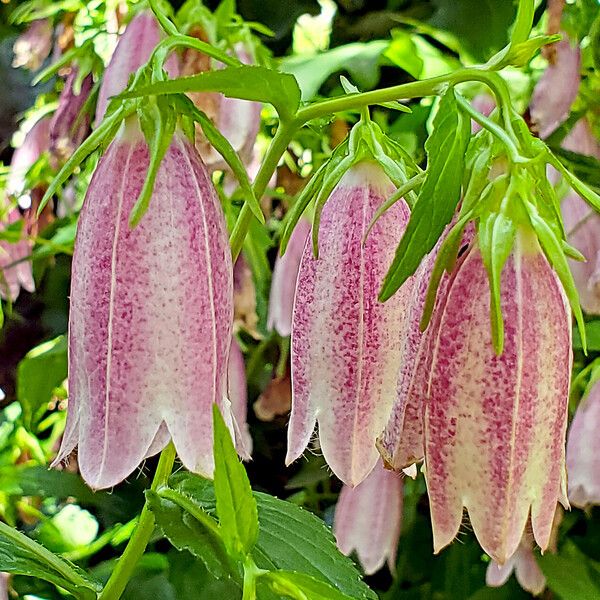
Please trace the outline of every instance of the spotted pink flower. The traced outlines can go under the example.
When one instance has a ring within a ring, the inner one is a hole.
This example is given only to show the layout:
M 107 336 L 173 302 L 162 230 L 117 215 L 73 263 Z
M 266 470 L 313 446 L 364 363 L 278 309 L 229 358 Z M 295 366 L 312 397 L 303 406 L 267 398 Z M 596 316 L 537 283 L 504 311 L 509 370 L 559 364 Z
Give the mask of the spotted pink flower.
M 571 344 L 571 314 L 559 281 L 532 234 L 521 231 L 502 272 L 501 303 L 505 327 L 503 354 L 497 357 L 493 349 L 490 326 L 490 295 L 488 278 L 476 240 L 454 274 L 445 292 L 444 304 L 438 308 L 435 338 L 432 345 L 431 377 L 425 414 L 425 466 L 436 552 L 451 542 L 458 533 L 466 507 L 475 534 L 483 548 L 497 562 L 504 563 L 517 549 L 530 513 L 534 538 L 543 550 L 548 546 L 557 500 L 567 507 L 564 445 L 572 355 Z
M 227 394 L 231 407 L 231 411 L 234 417 L 233 422 L 237 427 L 236 436 L 236 440 L 238 443 L 238 453 L 245 458 L 250 458 L 253 442 L 250 433 L 247 421 L 247 404 L 248 400 L 246 375 L 244 357 L 241 349 L 235 337 L 232 337 L 232 341 L 229 355 L 228 366 L 228 372 Z
M 370 575 L 378 571 L 387 562 L 390 571 L 395 572 L 396 555 L 401 528 L 403 504 L 403 486 L 402 477 L 395 472 L 386 470 L 380 460 L 376 465 L 366 479 L 354 488 L 343 486 L 335 511 L 333 530 L 336 537 L 338 547 L 343 554 L 350 555 L 354 550 L 366 575 Z
M 319 427 L 319 441 L 325 459 L 335 474 L 347 485 L 358 485 L 369 473 L 380 458 L 374 442 L 385 426 L 395 397 L 398 371 L 402 354 L 401 334 L 406 316 L 406 297 L 410 289 L 410 283 L 385 303 L 379 303 L 377 297 L 383 278 L 391 263 L 396 245 L 403 233 L 409 217 L 408 206 L 402 201 L 397 203 L 378 220 L 363 245 L 363 239 L 374 212 L 393 191 L 393 186 L 381 168 L 374 162 L 362 162 L 346 173 L 325 204 L 322 214 L 319 235 L 319 258 L 314 258 L 310 243 L 305 247 L 299 270 L 293 318 L 291 359 L 293 396 L 288 438 L 287 464 L 299 457 L 309 443 L 316 421 Z
M 583 399 L 576 412 L 569 430 L 566 455 L 568 478 L 568 488 L 569 500 L 576 506 L 583 508 L 589 505 L 600 505 L 600 455 L 597 448 L 598 444 L 598 430 L 600 426 L 600 384 L 597 380 Z
M 562 201 L 561 207 L 565 229 L 569 243 L 579 250 L 586 258 L 586 262 L 570 260 L 570 266 L 579 295 L 581 306 L 588 314 L 600 314 L 600 216 L 575 192 L 571 190 Z M 580 119 L 563 142 L 563 147 L 568 150 L 600 159 L 600 145 L 594 136 L 586 119 Z
M 52 48 L 53 36 L 53 31 L 52 24 L 49 19 L 39 19 L 31 22 L 25 31 L 19 35 L 14 44 L 13 49 L 15 55 L 12 65 L 14 68 L 23 67 L 33 71 L 38 70 L 49 55 Z
M 73 261 L 69 339 L 69 403 L 67 424 L 58 460 L 64 458 L 78 444 L 78 460 L 83 477 L 94 489 L 113 486 L 132 473 L 143 459 L 161 450 L 171 437 L 185 467 L 209 477 L 213 471 L 211 405 L 216 402 L 224 409 L 226 419 L 231 423 L 234 419 L 223 400 L 226 393 L 226 371 L 232 331 L 233 309 L 232 263 L 225 223 L 219 200 L 204 166 L 192 144 L 177 132 L 160 166 L 148 210 L 133 230 L 127 221 L 143 184 L 149 163 L 148 148 L 136 123 L 127 123 L 104 154 L 90 183 L 79 221 Z
M 283 256 L 278 256 L 274 265 L 269 301 L 268 327 L 283 336 L 290 336 L 291 330 L 293 309 L 296 284 L 300 263 L 311 228 L 309 221 L 302 218 L 297 224 L 290 237 L 286 251 Z

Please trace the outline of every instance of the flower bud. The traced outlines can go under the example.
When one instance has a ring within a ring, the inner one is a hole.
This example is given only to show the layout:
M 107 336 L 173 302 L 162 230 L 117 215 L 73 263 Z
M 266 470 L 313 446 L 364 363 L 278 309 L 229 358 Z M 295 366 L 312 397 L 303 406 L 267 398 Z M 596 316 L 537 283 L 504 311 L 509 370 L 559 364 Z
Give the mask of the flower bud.
M 534 538 L 543 550 L 548 546 L 557 499 L 567 507 L 565 457 L 564 447 L 572 354 L 571 343 L 571 313 L 561 285 L 532 233 L 521 230 L 502 271 L 501 284 L 501 306 L 504 319 L 504 351 L 499 357 L 494 351 L 490 325 L 490 287 L 477 238 L 453 274 L 437 312 L 435 337 L 432 346 L 431 371 L 425 413 L 425 470 L 430 502 L 435 552 L 439 551 L 454 539 L 462 522 L 463 507 L 467 509 L 473 529 L 482 547 L 493 559 L 502 564 L 516 551 L 530 513 Z
M 78 458 L 82 476 L 94 489 L 113 486 L 132 473 L 143 459 L 161 450 L 171 437 L 181 460 L 189 470 L 208 476 L 213 472 L 212 433 L 212 406 L 216 401 L 224 412 L 226 421 L 233 421 L 225 399 L 228 355 L 231 343 L 233 312 L 232 264 L 225 221 L 218 198 L 206 169 L 193 146 L 181 133 L 176 133 L 158 169 L 149 208 L 134 229 L 129 226 L 129 216 L 142 188 L 149 164 L 149 151 L 136 121 L 126 123 L 101 159 L 89 186 L 79 222 L 73 259 L 69 335 L 69 403 L 67 424 L 58 460 L 64 458 L 78 444 Z
M 600 384 L 597 380 L 591 386 L 589 391 L 583 399 L 576 412 L 569 430 L 566 455 L 568 478 L 568 490 L 569 500 L 576 506 L 583 508 L 587 506 L 600 504 L 600 455 L 597 450 L 596 445 L 598 441 L 598 430 L 600 426 Z
M 286 251 L 283 256 L 278 255 L 274 266 L 269 300 L 268 329 L 274 330 L 282 336 L 290 336 L 291 330 L 292 318 L 296 285 L 300 263 L 311 228 L 310 223 L 305 219 L 300 219 L 296 225 L 290 237 Z
M 377 298 L 381 283 L 392 261 L 396 244 L 402 236 L 409 217 L 408 207 L 404 201 L 397 202 L 377 220 L 365 241 L 364 236 L 375 212 L 393 191 L 394 187 L 377 162 L 363 161 L 346 172 L 325 204 L 322 212 L 319 233 L 319 256 L 315 259 L 310 243 L 305 246 L 299 270 L 293 316 L 291 357 L 293 400 L 288 436 L 287 464 L 296 459 L 308 445 L 316 422 L 319 426 L 319 441 L 326 461 L 336 475 L 347 485 L 357 485 L 369 474 L 380 457 L 374 443 L 385 426 L 396 394 L 397 376 L 402 354 L 401 334 L 406 316 L 406 299 L 412 284 L 405 286 L 387 302 L 381 304 Z
M 104 73 L 99 92 L 96 108 L 95 123 L 99 125 L 105 114 L 110 97 L 117 95 L 124 91 L 131 75 L 135 73 L 149 59 L 152 52 L 162 37 L 160 25 L 150 10 L 144 10 L 137 14 L 130 22 L 118 42 L 113 55 Z M 176 55 L 172 54 L 166 61 L 165 68 L 172 77 L 178 75 L 178 64 Z
M 355 551 L 366 575 L 370 575 L 378 571 L 386 561 L 391 572 L 395 572 L 396 555 L 401 528 L 403 505 L 403 485 L 402 476 L 385 468 L 379 460 L 367 478 L 355 487 L 343 486 L 335 511 L 333 530 L 336 537 L 338 547 L 343 554 L 348 555 Z

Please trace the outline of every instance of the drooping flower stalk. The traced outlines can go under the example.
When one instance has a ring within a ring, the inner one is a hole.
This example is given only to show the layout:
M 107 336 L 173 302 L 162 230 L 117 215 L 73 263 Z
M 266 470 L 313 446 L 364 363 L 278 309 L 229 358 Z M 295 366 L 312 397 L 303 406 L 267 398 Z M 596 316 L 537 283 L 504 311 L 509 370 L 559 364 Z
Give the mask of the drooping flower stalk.
M 401 475 L 385 469 L 382 462 L 378 462 L 366 479 L 355 487 L 344 486 L 340 494 L 335 512 L 333 528 L 338 547 L 342 553 L 349 555 L 355 551 L 365 574 L 370 575 L 378 571 L 387 562 L 390 571 L 395 572 L 396 557 L 402 522 L 403 500 L 403 483 Z
M 365 160 L 347 171 L 326 202 L 322 212 L 319 233 L 319 257 L 315 258 L 310 244 L 306 245 L 299 270 L 293 316 L 291 357 L 293 400 L 288 436 L 287 464 L 296 459 L 308 445 L 316 422 L 319 426 L 319 441 L 326 461 L 336 475 L 347 485 L 357 485 L 369 474 L 380 457 L 374 443 L 386 424 L 396 392 L 397 375 L 402 353 L 401 333 L 406 315 L 406 299 L 410 284 L 384 304 L 378 302 L 377 297 L 382 280 L 393 258 L 395 244 L 402 235 L 410 214 L 404 201 L 397 202 L 375 224 L 363 245 L 363 239 L 375 211 L 393 191 L 393 185 L 378 164 Z
M 117 95 L 125 89 L 132 74 L 148 60 L 152 52 L 162 37 L 161 28 L 152 12 L 147 9 L 137 14 L 130 22 L 119 40 L 109 63 L 104 73 L 99 92 L 96 108 L 95 123 L 99 124 L 104 117 L 110 97 Z M 173 54 L 166 61 L 165 68 L 171 77 L 178 76 L 178 64 L 177 57 Z
M 526 530 L 520 543 L 517 549 L 511 557 L 502 565 L 493 560 L 489 563 L 486 573 L 486 584 L 491 587 L 500 587 L 504 585 L 513 571 L 518 582 L 524 590 L 534 595 L 538 595 L 542 593 L 546 586 L 546 579 L 536 560 L 533 550 L 534 541 L 530 533 Z
M 285 254 L 277 257 L 273 271 L 269 301 L 268 328 L 274 330 L 282 336 L 289 336 L 291 332 L 293 308 L 296 285 L 300 263 L 311 228 L 310 222 L 302 218 L 296 225 L 291 235 Z
M 600 382 L 595 381 L 579 405 L 569 429 L 566 454 L 568 481 L 568 494 L 570 502 L 574 505 L 583 508 L 587 506 L 600 504 L 600 455 L 598 451 L 598 430 L 600 426 Z
M 79 464 L 84 479 L 94 488 L 111 487 L 130 475 L 144 458 L 161 450 L 171 437 L 185 467 L 209 477 L 213 471 L 211 405 L 217 402 L 230 422 L 234 419 L 223 400 L 226 393 L 226 375 L 233 316 L 232 264 L 225 224 L 220 204 L 207 172 L 195 149 L 181 133 L 176 133 L 159 168 L 149 208 L 135 228 L 129 228 L 129 215 L 142 187 L 149 164 L 148 148 L 136 122 L 127 122 L 103 156 L 92 179 L 80 217 L 73 261 L 69 339 L 69 403 L 67 424 L 58 460 L 64 459 L 77 444 Z
M 451 542 L 458 532 L 462 519 L 463 507 L 467 509 L 474 532 L 483 548 L 496 562 L 503 563 L 516 551 L 530 513 L 534 538 L 543 550 L 548 546 L 557 501 L 568 507 L 564 447 L 572 354 L 571 345 L 571 315 L 561 284 L 531 233 L 521 228 L 502 272 L 501 304 L 504 321 L 504 352 L 499 356 L 494 352 L 490 328 L 490 295 L 488 277 L 476 239 L 450 281 L 437 317 L 435 338 L 432 347 L 431 377 L 425 414 L 425 465 L 436 553 Z

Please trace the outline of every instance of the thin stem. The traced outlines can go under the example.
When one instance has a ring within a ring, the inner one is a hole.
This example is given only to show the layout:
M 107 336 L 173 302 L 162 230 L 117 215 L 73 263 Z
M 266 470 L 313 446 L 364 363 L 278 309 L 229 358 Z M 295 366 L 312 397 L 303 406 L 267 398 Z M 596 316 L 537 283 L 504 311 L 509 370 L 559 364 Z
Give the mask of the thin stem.
M 119 600 L 139 560 L 143 554 L 154 530 L 155 521 L 154 516 L 146 503 L 141 513 L 137 526 L 130 539 L 125 550 L 119 559 L 114 570 L 98 598 L 100 600 Z M 166 484 L 171 473 L 176 455 L 175 447 L 171 441 L 161 453 L 157 468 L 151 486 L 151 490 L 155 491 Z
M 256 198 L 261 198 L 264 193 L 281 157 L 284 153 L 296 130 L 300 125 L 293 123 L 280 123 L 276 133 L 271 143 L 255 179 L 253 186 L 254 193 Z M 230 237 L 230 243 L 234 263 L 240 253 L 253 216 L 250 206 L 246 202 L 242 208 Z

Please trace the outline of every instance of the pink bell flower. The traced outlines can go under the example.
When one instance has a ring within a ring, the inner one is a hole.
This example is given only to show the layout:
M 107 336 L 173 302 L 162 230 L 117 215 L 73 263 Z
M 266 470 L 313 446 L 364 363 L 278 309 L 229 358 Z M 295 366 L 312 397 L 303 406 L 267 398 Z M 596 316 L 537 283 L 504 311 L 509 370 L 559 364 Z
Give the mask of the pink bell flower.
M 49 19 L 38 19 L 30 23 L 24 32 L 20 34 L 13 45 L 14 57 L 12 65 L 15 68 L 23 67 L 32 71 L 38 70 L 49 55 L 52 49 L 53 37 L 53 30 L 52 25 Z
M 274 266 L 269 299 L 268 328 L 275 331 L 283 337 L 291 335 L 292 318 L 297 278 L 301 260 L 311 229 L 310 222 L 303 218 L 298 221 L 291 235 L 286 251 L 283 256 L 278 255 Z
M 600 505 L 600 455 L 597 451 L 598 435 L 598 429 L 600 425 L 600 383 L 596 381 L 579 405 L 569 429 L 566 455 L 568 479 L 568 491 L 569 499 L 573 505 L 583 508 L 589 505 Z
M 105 114 L 110 97 L 117 95 L 124 91 L 129 81 L 130 76 L 148 61 L 153 50 L 163 37 L 161 28 L 151 10 L 144 10 L 137 14 L 129 23 L 119 40 L 109 63 L 104 73 L 98 96 L 95 119 L 96 126 L 101 122 Z M 176 55 L 172 54 L 165 63 L 165 69 L 171 77 L 178 76 L 178 63 Z
M 287 465 L 299 457 L 309 443 L 316 421 L 319 426 L 319 443 L 326 461 L 335 474 L 347 485 L 355 486 L 365 479 L 380 458 L 374 441 L 384 428 L 394 401 L 403 344 L 401 337 L 407 313 L 407 297 L 411 290 L 412 280 L 388 301 L 382 304 L 377 299 L 382 281 L 392 261 L 397 242 L 402 236 L 409 217 L 408 207 L 404 201 L 397 202 L 375 224 L 363 245 L 363 239 L 375 211 L 393 192 L 393 186 L 378 164 L 366 160 L 351 168 L 342 178 L 323 207 L 319 233 L 319 256 L 315 259 L 311 243 L 305 246 L 298 275 L 292 327 L 291 358 L 293 399 L 288 435 Z
M 93 489 L 114 486 L 132 473 L 143 459 L 158 452 L 172 439 L 180 459 L 188 469 L 209 477 L 213 471 L 212 434 L 212 404 L 217 402 L 234 431 L 234 417 L 225 399 L 227 388 L 226 376 L 233 321 L 233 268 L 222 208 L 206 169 L 192 144 L 177 131 L 159 167 L 149 208 L 135 228 L 129 226 L 129 216 L 143 184 L 149 163 L 148 148 L 136 122 L 126 122 L 100 161 L 88 189 L 80 217 L 73 259 L 69 335 L 69 400 L 67 424 L 57 462 L 63 459 L 78 445 L 78 460 L 82 476 Z
M 234 417 L 233 422 L 237 427 L 236 434 L 236 440 L 238 443 L 238 453 L 246 459 L 249 459 L 252 451 L 253 442 L 250 433 L 247 421 L 247 404 L 248 400 L 246 375 L 244 357 L 241 349 L 235 337 L 232 337 L 232 341 L 229 355 L 227 376 L 228 380 L 227 387 L 228 392 L 227 394 L 231 407 L 231 411 Z
M 403 483 L 401 475 L 385 469 L 382 462 L 378 462 L 366 479 L 355 487 L 343 486 L 335 511 L 333 530 L 336 537 L 338 547 L 342 553 L 349 556 L 354 550 L 366 575 L 370 575 L 380 570 L 386 561 L 391 572 L 395 571 L 396 557 L 401 528 L 403 505 Z
M 474 532 L 482 547 L 493 559 L 502 564 L 516 551 L 530 514 L 535 541 L 544 550 L 548 547 L 557 500 L 568 508 L 566 493 L 565 438 L 572 354 L 571 343 L 571 313 L 561 285 L 533 234 L 521 230 L 502 272 L 501 301 L 505 329 L 503 353 L 499 356 L 494 352 L 490 323 L 490 294 L 488 277 L 476 239 L 453 275 L 436 310 L 435 335 L 432 345 L 431 371 L 425 413 L 425 471 L 430 503 L 435 552 L 439 551 L 451 542 L 458 533 L 463 517 L 463 508 L 467 509 Z
M 555 44 L 555 51 L 553 55 L 554 62 L 549 65 L 535 87 L 531 101 L 530 108 L 531 119 L 537 128 L 540 138 L 545 139 L 567 119 L 572 104 L 577 96 L 580 82 L 581 57 L 579 47 L 571 42 L 565 33 L 563 39 Z

